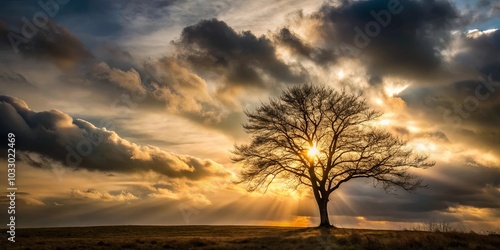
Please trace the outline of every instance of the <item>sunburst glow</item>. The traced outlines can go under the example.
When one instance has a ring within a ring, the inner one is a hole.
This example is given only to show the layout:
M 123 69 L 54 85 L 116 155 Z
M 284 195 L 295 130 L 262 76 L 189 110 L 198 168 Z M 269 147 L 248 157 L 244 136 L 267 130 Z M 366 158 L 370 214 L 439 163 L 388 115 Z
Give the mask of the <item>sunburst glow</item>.
M 341 70 L 337 72 L 337 75 L 339 79 L 343 79 L 345 76 L 345 72 L 342 70 Z
M 405 85 L 390 85 L 385 87 L 385 91 L 388 96 L 392 97 L 397 95 L 406 89 L 409 85 L 409 84 Z
M 309 148 L 308 152 L 308 156 L 310 157 L 314 157 L 319 154 L 319 151 L 316 146 L 316 143 L 314 143 L 314 145 L 310 148 Z
M 384 120 L 380 120 L 379 123 L 381 125 L 382 125 L 386 126 L 391 124 L 391 120 L 387 119 L 382 119 Z

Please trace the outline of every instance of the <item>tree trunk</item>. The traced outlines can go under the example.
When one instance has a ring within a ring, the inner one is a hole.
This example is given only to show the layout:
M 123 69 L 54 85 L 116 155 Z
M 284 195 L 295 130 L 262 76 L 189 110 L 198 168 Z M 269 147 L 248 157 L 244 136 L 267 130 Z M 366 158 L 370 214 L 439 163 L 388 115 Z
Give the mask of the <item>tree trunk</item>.
M 329 221 L 328 211 L 327 209 L 328 199 L 317 199 L 317 203 L 319 208 L 320 216 L 320 223 L 319 227 L 328 228 L 332 227 L 332 226 Z

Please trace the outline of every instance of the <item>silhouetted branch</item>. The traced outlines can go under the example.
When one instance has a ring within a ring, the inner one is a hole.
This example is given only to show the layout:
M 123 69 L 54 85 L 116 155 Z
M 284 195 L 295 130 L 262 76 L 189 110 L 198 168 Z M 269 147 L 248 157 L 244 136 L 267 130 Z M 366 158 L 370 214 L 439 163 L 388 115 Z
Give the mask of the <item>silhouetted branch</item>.
M 422 186 L 422 180 L 408 172 L 408 168 L 426 168 L 435 164 L 427 161 L 427 156 L 414 153 L 406 142 L 388 132 L 381 130 L 374 124 L 382 114 L 372 110 L 361 96 L 344 91 L 338 92 L 328 87 L 306 84 L 288 89 L 280 97 L 263 104 L 253 112 L 247 111 L 248 123 L 243 126 L 247 133 L 253 135 L 250 144 L 235 146 L 232 159 L 236 163 L 240 164 L 243 168 L 240 174 L 242 182 L 248 183 L 248 190 L 253 191 L 260 188 L 267 188 L 275 179 L 281 176 L 296 182 L 296 187 L 303 185 L 311 187 L 317 200 L 328 201 L 328 195 L 347 181 L 358 178 L 372 178 L 386 190 L 396 186 L 408 191 L 412 191 Z M 315 145 L 317 149 L 317 154 L 310 156 L 307 151 Z

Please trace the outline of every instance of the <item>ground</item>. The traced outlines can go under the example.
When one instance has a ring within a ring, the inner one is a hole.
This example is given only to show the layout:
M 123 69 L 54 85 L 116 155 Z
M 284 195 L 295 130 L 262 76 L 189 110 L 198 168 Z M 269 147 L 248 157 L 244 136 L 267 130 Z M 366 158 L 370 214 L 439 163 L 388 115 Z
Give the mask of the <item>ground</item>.
M 473 233 L 451 233 L 404 231 L 384 231 L 380 230 L 299 228 L 281 227 L 227 226 L 108 226 L 102 227 L 45 228 L 29 229 L 16 229 L 16 243 L 7 242 L 5 233 L 2 233 L 1 246 L 7 245 L 7 249 L 176 249 L 497 249 L 500 244 L 500 235 L 480 235 Z

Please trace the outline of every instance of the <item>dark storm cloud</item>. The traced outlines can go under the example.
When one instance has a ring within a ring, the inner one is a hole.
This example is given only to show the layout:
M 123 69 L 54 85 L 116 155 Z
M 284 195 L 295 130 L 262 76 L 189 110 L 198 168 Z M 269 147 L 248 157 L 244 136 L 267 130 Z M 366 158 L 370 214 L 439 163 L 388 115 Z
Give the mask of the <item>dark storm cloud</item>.
M 494 73 L 499 75 L 498 66 L 495 70 L 494 65 L 500 63 L 500 30 L 497 30 L 490 33 L 484 33 L 478 30 L 470 31 L 468 35 L 463 35 L 461 38 L 462 43 L 460 48 L 460 52 L 453 57 L 454 61 L 464 67 L 470 67 L 487 74 Z
M 308 44 L 287 28 L 282 28 L 275 36 L 275 38 L 279 44 L 281 44 L 291 50 L 293 53 L 322 65 L 327 65 L 330 63 L 335 61 L 335 56 L 333 52 L 320 48 L 315 48 Z
M 473 144 L 477 147 L 495 152 L 500 144 L 500 134 L 497 127 L 500 123 L 500 97 L 499 93 L 500 87 L 500 31 L 483 32 L 475 30 L 459 36 L 458 51 L 451 59 L 450 67 L 456 71 L 471 72 L 461 80 L 449 79 L 449 83 L 435 86 L 421 86 L 414 84 L 399 96 L 406 102 L 412 113 L 425 113 L 426 119 L 447 128 L 447 133 L 454 133 L 455 140 L 459 139 Z
M 436 175 L 441 177 L 429 180 L 429 189 L 422 193 L 427 200 L 434 201 L 430 204 L 437 204 L 460 205 L 471 206 L 481 208 L 500 208 L 500 193 L 498 189 L 500 186 L 500 179 L 496 177 L 500 176 L 500 170 L 499 166 L 491 167 L 484 166 L 470 161 L 465 164 L 467 165 L 457 164 L 453 165 L 449 164 L 442 164 L 436 171 Z
M 27 58 L 34 58 L 53 63 L 60 68 L 65 69 L 71 68 L 78 63 L 83 62 L 94 57 L 92 53 L 73 35 L 65 28 L 57 25 L 53 22 L 49 22 L 44 28 L 40 28 L 31 24 L 31 28 L 22 28 L 30 26 L 25 22 L 18 31 L 14 30 L 8 29 L 6 25 L 0 22 L 0 49 L 13 51 L 21 54 Z
M 425 114 L 425 119 L 438 125 L 445 129 L 447 134 L 454 134 L 455 141 L 459 138 L 475 145 L 477 147 L 497 152 L 497 149 L 500 144 L 500 133 L 498 133 L 498 126 L 500 122 L 500 64 L 493 64 L 482 69 L 483 73 L 478 73 L 477 79 L 466 80 L 451 83 L 446 85 L 432 86 L 413 86 L 409 88 L 403 93 L 400 96 L 408 106 L 411 112 L 417 114 Z
M 359 56 L 368 67 L 371 74 L 375 76 L 390 74 L 424 78 L 439 72 L 443 63 L 443 59 L 440 50 L 446 47 L 451 38 L 451 29 L 455 26 L 458 15 L 453 6 L 447 1 L 424 0 L 420 1 L 400 0 L 373 0 L 349 2 L 344 1 L 342 5 L 337 7 L 326 5 L 309 18 L 319 22 L 317 26 L 317 31 L 327 45 L 341 55 L 354 56 Z
M 421 86 L 417 84 L 413 84 L 399 96 L 406 102 L 411 112 L 425 114 L 426 119 L 446 129 L 447 134 L 453 134 L 454 141 L 458 140 L 475 145 L 475 147 L 496 152 L 500 144 L 500 134 L 497 129 L 500 121 L 500 31 L 493 31 L 483 32 L 475 30 L 459 36 L 458 51 L 451 59 L 450 67 L 459 72 L 470 72 L 463 75 L 462 80 L 458 80 L 451 78 L 447 84 Z
M 233 85 L 236 86 L 266 88 L 267 83 L 263 78 L 263 74 L 270 76 L 274 80 L 281 81 L 287 83 L 303 83 L 307 78 L 301 67 L 297 65 L 289 65 L 277 58 L 276 49 L 272 41 L 264 36 L 257 37 L 249 31 L 238 33 L 224 22 L 216 19 L 204 20 L 196 24 L 183 29 L 180 39 L 174 42 L 178 50 L 178 57 L 190 63 L 194 70 L 199 71 L 208 76 L 221 75 L 225 78 L 226 84 L 225 88 L 229 88 Z
M 173 178 L 186 178 L 195 180 L 214 175 L 225 175 L 226 173 L 223 167 L 210 160 L 203 160 L 190 156 L 173 154 L 151 146 L 141 146 L 120 138 L 115 132 L 96 127 L 87 121 L 75 119 L 60 111 L 56 110 L 37 112 L 31 110 L 23 100 L 14 97 L 0 96 L 0 113 L 2 120 L 0 127 L 0 134 L 14 133 L 16 137 L 16 149 L 20 151 L 37 153 L 70 167 L 77 167 L 95 171 L 137 173 L 152 171 Z M 48 160 L 42 157 L 35 160 L 29 158 L 31 162 L 41 166 Z
M 379 189 L 372 189 L 369 181 L 356 181 L 346 184 L 344 194 L 349 200 L 349 206 L 345 206 L 339 196 L 334 194 L 332 198 L 333 211 L 338 215 L 356 216 L 361 214 L 368 219 L 377 220 L 402 221 L 418 221 L 422 222 L 439 221 L 458 221 L 459 214 L 449 213 L 455 208 L 463 206 L 491 209 L 500 209 L 500 179 L 496 177 L 500 176 L 500 167 L 487 167 L 479 165 L 456 165 L 442 163 L 430 170 L 434 173 L 424 176 L 424 182 L 429 185 L 428 189 L 423 189 L 411 194 L 401 191 L 396 195 L 388 195 Z

